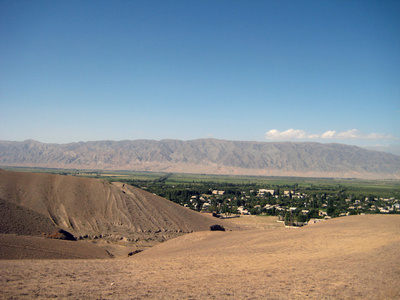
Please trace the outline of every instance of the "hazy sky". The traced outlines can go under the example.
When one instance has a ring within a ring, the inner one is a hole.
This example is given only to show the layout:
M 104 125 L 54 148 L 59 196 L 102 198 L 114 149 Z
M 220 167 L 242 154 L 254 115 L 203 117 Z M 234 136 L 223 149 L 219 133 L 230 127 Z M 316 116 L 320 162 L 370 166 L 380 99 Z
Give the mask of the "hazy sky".
M 294 141 L 339 142 L 358 145 L 400 145 L 400 1 L 330 1 L 326 0 L 262 1 L 199 1 L 13 1 L 1 0 L 0 6 L 0 139 L 18 141 L 33 139 L 43 142 L 63 143 L 94 140 L 155 139 L 178 139 L 187 140 L 211 137 L 221 139 L 263 141 L 287 140 Z

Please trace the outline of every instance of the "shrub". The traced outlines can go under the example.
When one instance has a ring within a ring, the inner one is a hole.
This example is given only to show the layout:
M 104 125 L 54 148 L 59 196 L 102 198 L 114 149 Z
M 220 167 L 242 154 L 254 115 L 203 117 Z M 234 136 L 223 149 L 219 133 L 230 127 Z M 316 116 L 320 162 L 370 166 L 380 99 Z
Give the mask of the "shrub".
M 70 233 L 62 229 L 59 229 L 59 230 L 51 234 L 45 233 L 43 233 L 43 236 L 47 237 L 45 238 L 58 239 L 65 240 L 76 241 L 76 238 Z
M 216 224 L 211 226 L 210 225 L 210 230 L 213 231 L 225 231 L 225 229 L 222 225 Z

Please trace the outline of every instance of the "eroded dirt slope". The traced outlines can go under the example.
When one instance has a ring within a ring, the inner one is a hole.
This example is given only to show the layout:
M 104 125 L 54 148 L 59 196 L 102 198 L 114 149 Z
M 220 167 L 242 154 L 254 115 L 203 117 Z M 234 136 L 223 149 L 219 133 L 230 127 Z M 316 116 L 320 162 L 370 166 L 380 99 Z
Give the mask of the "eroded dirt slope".
M 208 217 L 180 206 L 167 200 L 131 186 L 94 179 L 39 173 L 16 172 L 0 170 L 0 198 L 8 202 L 27 209 L 47 217 L 57 226 L 77 236 L 102 237 L 111 237 L 135 241 L 150 235 L 161 241 L 174 237 L 180 234 L 195 231 L 209 230 L 210 226 L 217 223 L 229 228 L 229 223 L 213 218 Z

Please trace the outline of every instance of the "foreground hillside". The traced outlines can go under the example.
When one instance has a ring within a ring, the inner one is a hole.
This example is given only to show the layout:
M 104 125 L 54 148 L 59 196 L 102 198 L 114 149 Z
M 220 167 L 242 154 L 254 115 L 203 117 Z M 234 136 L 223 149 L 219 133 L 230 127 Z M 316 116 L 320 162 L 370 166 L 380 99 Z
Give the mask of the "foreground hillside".
M 63 229 L 78 237 L 100 240 L 133 242 L 153 240 L 155 242 L 161 242 L 181 234 L 195 231 L 210 230 L 210 226 L 218 223 L 222 224 L 220 220 L 198 213 L 142 190 L 128 185 L 94 179 L 38 173 L 15 172 L 0 170 L 0 233 L 26 235 L 36 235 L 51 234 L 58 229 Z M 225 222 L 224 226 L 229 229 L 229 225 Z
M 232 141 L 209 139 L 200 139 L 191 141 L 169 140 L 154 141 L 152 140 L 83 142 L 66 144 L 46 144 L 30 140 L 21 142 L 0 141 L 0 165 L 7 166 L 15 166 L 93 169 L 133 170 L 142 171 L 158 171 L 186 173 L 234 174 L 249 175 L 280 176 L 334 177 L 345 178 L 400 178 L 400 157 L 386 153 L 368 150 L 354 146 L 335 144 L 277 142 L 273 143 Z
M 6 260 L 0 261 L 0 298 L 13 298 L 29 299 L 33 297 L 45 298 L 90 299 L 311 299 L 400 299 L 400 265 L 400 215 L 370 215 L 366 216 L 353 216 L 334 219 L 299 229 L 277 228 L 258 230 L 226 232 L 196 232 L 173 239 L 129 258 L 109 260 L 50 261 Z
M 108 259 L 113 256 L 103 248 L 88 242 L 80 242 L 55 239 L 51 239 L 43 237 L 8 234 L 0 234 L 0 260 L 31 259 L 94 259 Z

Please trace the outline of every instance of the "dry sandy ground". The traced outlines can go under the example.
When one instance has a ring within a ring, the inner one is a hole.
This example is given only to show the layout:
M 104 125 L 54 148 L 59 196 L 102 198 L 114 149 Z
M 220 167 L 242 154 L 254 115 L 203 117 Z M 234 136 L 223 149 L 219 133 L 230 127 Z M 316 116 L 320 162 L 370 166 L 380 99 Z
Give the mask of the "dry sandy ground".
M 357 216 L 334 219 L 300 229 L 280 228 L 225 232 L 196 232 L 170 240 L 129 258 L 97 260 L 0 260 L 0 298 L 9 299 L 53 298 L 88 299 L 308 299 L 400 299 L 400 215 L 375 215 L 370 216 Z
M 111 258 L 111 255 L 104 249 L 96 245 L 89 242 L 80 242 L 54 239 L 44 238 L 46 237 L 26 236 L 21 236 L 9 234 L 0 234 L 0 259 L 68 259 L 99 259 Z
M 265 216 L 247 215 L 243 215 L 238 218 L 236 217 L 225 219 L 232 223 L 236 225 L 236 229 L 240 228 L 241 229 L 263 229 L 280 228 L 284 228 L 284 226 L 283 222 L 278 222 L 278 217 L 274 216 Z

